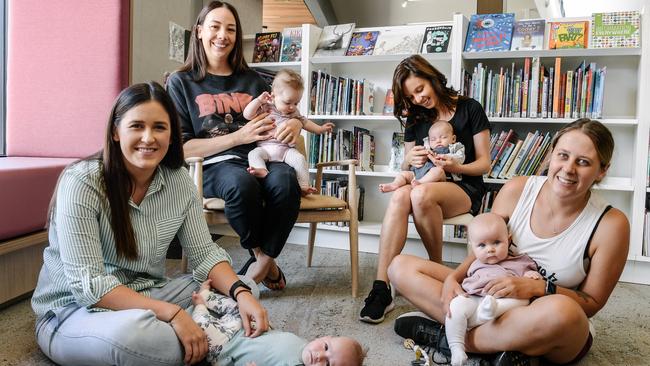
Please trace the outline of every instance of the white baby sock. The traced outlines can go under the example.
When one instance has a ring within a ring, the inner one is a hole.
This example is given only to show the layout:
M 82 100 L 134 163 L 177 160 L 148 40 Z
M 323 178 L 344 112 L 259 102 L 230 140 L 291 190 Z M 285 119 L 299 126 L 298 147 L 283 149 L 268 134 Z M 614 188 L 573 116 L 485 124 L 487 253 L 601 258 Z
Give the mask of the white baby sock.
M 476 311 L 476 315 L 477 319 L 481 324 L 492 320 L 496 317 L 497 307 L 497 302 L 495 298 L 490 295 L 486 295 L 481 302 L 480 302 Z

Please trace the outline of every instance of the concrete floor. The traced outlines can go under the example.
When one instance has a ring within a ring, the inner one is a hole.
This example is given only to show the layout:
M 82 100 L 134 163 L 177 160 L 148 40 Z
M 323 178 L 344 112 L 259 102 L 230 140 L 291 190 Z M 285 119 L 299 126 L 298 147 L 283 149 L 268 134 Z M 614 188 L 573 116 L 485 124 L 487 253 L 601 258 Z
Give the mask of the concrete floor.
M 375 270 L 376 254 L 360 253 L 360 296 L 354 300 L 350 295 L 349 255 L 347 251 L 316 248 L 312 268 L 305 267 L 306 248 L 289 244 L 279 259 L 279 264 L 287 276 L 288 288 L 281 292 L 261 291 L 262 302 L 267 308 L 274 327 L 295 333 L 305 338 L 312 338 L 329 334 L 353 336 L 369 349 L 366 365 L 410 365 L 414 358 L 411 352 L 402 347 L 402 339 L 393 332 L 393 321 L 398 315 L 415 309 L 402 298 L 398 296 L 396 309 L 389 314 L 386 321 L 378 325 L 368 325 L 357 320 L 358 312 L 371 285 Z M 597 332 L 592 349 L 580 365 L 650 365 L 650 286 L 645 286 L 619 283 L 607 305 L 594 319 Z M 24 300 L 0 311 L 0 365 L 52 365 L 38 349 L 35 343 L 33 333 L 34 319 L 28 300 Z M 241 266 L 247 255 L 233 238 L 223 238 L 218 242 L 232 254 L 235 269 Z

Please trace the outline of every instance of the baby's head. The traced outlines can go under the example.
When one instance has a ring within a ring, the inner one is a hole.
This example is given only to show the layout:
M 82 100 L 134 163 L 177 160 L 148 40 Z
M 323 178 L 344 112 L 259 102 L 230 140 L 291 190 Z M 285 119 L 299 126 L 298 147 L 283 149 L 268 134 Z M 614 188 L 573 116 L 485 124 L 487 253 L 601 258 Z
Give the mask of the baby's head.
M 509 245 L 509 236 L 506 223 L 503 218 L 493 213 L 484 213 L 475 217 L 468 226 L 467 232 L 468 234 L 468 241 L 472 248 L 474 254 L 479 261 L 483 263 L 494 264 L 498 263 L 507 258 Z
M 287 115 L 293 113 L 298 109 L 298 105 L 301 99 L 304 88 L 303 80 L 300 74 L 295 71 L 288 69 L 281 69 L 276 75 L 272 84 L 272 90 L 275 108 L 281 113 Z
M 436 148 L 447 147 L 451 144 L 456 143 L 456 135 L 454 134 L 453 127 L 449 122 L 445 121 L 436 121 L 430 128 L 428 132 L 428 138 L 429 144 L 431 149 L 435 150 Z
M 313 340 L 306 345 L 303 349 L 301 357 L 305 366 L 361 366 L 366 355 L 358 341 L 348 337 L 339 337 L 325 336 Z

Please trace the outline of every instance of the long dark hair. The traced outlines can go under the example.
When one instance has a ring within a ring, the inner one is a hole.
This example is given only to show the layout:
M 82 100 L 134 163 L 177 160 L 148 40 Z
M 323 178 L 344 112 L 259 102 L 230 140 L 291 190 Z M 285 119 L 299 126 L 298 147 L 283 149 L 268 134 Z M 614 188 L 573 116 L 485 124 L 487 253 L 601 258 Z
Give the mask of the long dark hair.
M 452 87 L 447 87 L 447 78 L 420 55 L 412 55 L 399 63 L 394 72 L 392 89 L 394 94 L 394 116 L 399 120 L 403 127 L 407 127 L 404 112 L 407 112 L 413 124 L 428 121 L 435 122 L 438 118 L 440 106 L 448 111 L 454 111 L 459 98 L 463 98 Z M 406 97 L 403 88 L 403 84 L 408 77 L 415 76 L 430 81 L 433 90 L 437 98 L 437 106 L 432 109 L 428 109 L 417 105 L 413 105 L 410 100 Z
M 126 113 L 133 108 L 148 101 L 156 101 L 160 103 L 168 114 L 170 121 L 170 144 L 167 152 L 160 164 L 172 169 L 179 169 L 183 164 L 183 158 L 182 141 L 179 120 L 175 107 L 170 97 L 160 84 L 153 81 L 147 83 L 135 84 L 123 90 L 116 98 L 107 123 L 103 150 L 70 165 L 72 166 L 80 162 L 97 160 L 101 162 L 103 171 L 102 178 L 104 192 L 107 198 L 110 211 L 112 229 L 114 237 L 117 256 L 132 260 L 137 259 L 138 253 L 132 224 L 130 219 L 129 200 L 134 188 L 134 183 L 127 170 L 121 150 L 119 141 L 114 141 L 113 136 Z M 62 173 L 55 189 L 48 212 L 48 226 L 53 217 L 56 204 L 56 196 Z
M 201 10 L 192 29 L 187 59 L 184 64 L 177 70 L 182 72 L 189 71 L 193 72 L 193 80 L 199 82 L 205 79 L 207 74 L 208 62 L 206 54 L 201 41 L 198 37 L 198 30 L 203 24 L 208 13 L 217 8 L 225 7 L 234 15 L 236 26 L 236 36 L 234 46 L 228 58 L 229 64 L 235 74 L 250 69 L 243 57 L 242 30 L 240 19 L 234 6 L 226 2 L 218 1 L 212 1 Z
M 179 120 L 175 107 L 170 97 L 160 84 L 152 81 L 147 83 L 135 84 L 123 90 L 117 97 L 110 114 L 106 129 L 104 147 L 102 155 L 104 188 L 110 206 L 111 216 L 111 225 L 115 240 L 117 256 L 133 260 L 137 259 L 138 255 L 135 237 L 129 214 L 129 200 L 135 186 L 133 181 L 126 168 L 119 141 L 113 139 L 115 131 L 119 126 L 125 114 L 134 107 L 149 101 L 156 101 L 161 104 L 169 116 L 170 122 L 171 141 L 167 152 L 160 164 L 173 169 L 179 169 L 183 163 L 183 156 L 182 143 Z

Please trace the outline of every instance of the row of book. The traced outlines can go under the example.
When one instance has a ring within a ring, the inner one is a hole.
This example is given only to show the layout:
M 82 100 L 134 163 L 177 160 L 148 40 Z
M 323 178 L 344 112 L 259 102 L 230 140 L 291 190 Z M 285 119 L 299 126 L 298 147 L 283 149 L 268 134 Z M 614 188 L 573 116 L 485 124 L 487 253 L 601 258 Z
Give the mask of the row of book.
M 509 179 L 515 176 L 541 175 L 546 167 L 544 163 L 547 161 L 551 152 L 550 145 L 554 136 L 550 132 L 542 133 L 538 131 L 532 132 L 528 132 L 526 136 L 523 140 L 519 139 L 514 131 L 511 129 L 508 131 L 503 131 L 491 134 L 490 149 L 491 165 L 489 171 L 483 176 L 487 178 Z
M 317 163 L 335 161 L 349 159 L 355 159 L 359 161 L 359 169 L 362 171 L 374 171 L 375 145 L 374 137 L 368 129 L 354 126 L 352 131 L 337 128 L 335 132 L 326 133 L 321 135 L 309 134 L 309 159 L 308 164 L 310 168 L 315 168 Z
M 640 47 L 640 11 L 624 11 L 619 12 L 593 13 L 590 21 L 556 21 L 548 22 L 548 49 L 577 48 L 635 48 Z M 515 21 L 514 13 L 505 13 L 501 14 L 480 14 L 472 15 L 468 28 L 465 46 L 465 52 L 505 51 L 512 50 L 537 50 L 544 49 L 544 40 L 547 23 L 545 19 L 532 19 Z M 591 43 L 588 41 L 591 28 Z
M 583 60 L 576 69 L 562 72 L 562 58 L 555 58 L 555 63 L 549 66 L 542 65 L 539 57 L 524 58 L 523 67 L 518 67 L 513 61 L 510 68 L 499 67 L 499 71 L 485 68 L 481 62 L 474 68 L 471 74 L 464 69 L 460 89 L 462 93 L 479 101 L 483 106 L 488 117 L 569 118 L 602 118 L 606 66 L 598 68 L 595 62 L 588 63 Z
M 349 185 L 347 179 L 344 177 L 340 177 L 336 179 L 323 179 L 320 188 L 320 194 L 335 197 L 343 200 L 349 203 L 348 189 Z M 365 190 L 363 186 L 358 186 L 356 187 L 358 210 L 358 220 L 363 221 L 364 212 Z M 341 227 L 345 227 L 349 226 L 349 222 L 325 222 L 324 224 L 332 225 Z
M 316 71 L 312 71 L 312 76 L 310 94 L 310 113 L 324 115 L 372 115 L 375 111 L 374 101 L 375 97 L 374 84 L 370 81 L 366 79 L 358 80 L 350 78 L 331 75 L 321 70 Z

